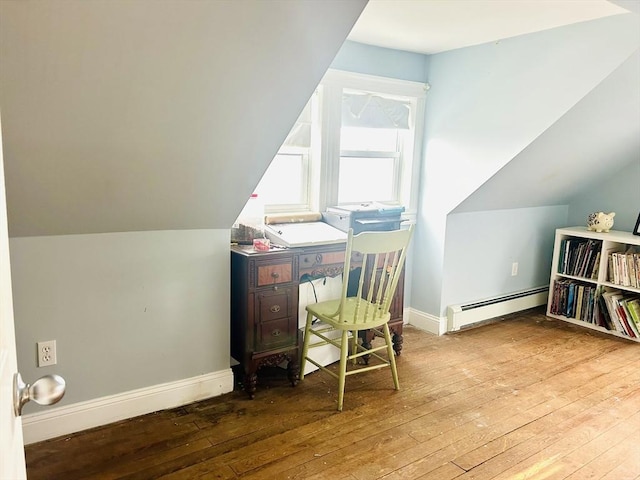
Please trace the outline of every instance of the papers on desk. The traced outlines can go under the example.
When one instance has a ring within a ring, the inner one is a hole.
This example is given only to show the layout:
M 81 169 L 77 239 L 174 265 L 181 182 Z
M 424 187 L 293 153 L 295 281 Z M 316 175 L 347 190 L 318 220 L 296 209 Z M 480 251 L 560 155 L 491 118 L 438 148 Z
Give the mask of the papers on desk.
M 265 226 L 265 232 L 267 237 L 275 244 L 287 247 L 300 247 L 323 244 L 345 243 L 348 235 L 344 232 L 323 222 L 309 222 L 307 223 L 298 223 L 274 224 Z

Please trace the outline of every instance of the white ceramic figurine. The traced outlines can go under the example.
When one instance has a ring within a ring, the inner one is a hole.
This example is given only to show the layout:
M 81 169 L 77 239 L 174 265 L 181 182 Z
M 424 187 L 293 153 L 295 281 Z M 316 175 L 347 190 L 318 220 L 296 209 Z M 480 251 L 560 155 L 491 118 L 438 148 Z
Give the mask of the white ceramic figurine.
M 594 212 L 589 215 L 587 219 L 587 227 L 589 231 L 602 232 L 609 232 L 613 226 L 614 222 L 615 212 L 613 212 L 606 214 L 603 212 Z

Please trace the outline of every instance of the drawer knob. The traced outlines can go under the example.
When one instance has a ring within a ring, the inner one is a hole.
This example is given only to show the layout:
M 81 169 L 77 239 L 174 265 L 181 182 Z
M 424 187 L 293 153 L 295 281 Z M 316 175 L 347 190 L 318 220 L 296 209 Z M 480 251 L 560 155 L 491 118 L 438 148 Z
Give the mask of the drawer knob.
M 276 329 L 274 330 L 273 330 L 271 334 L 276 337 L 281 335 L 281 330 L 277 329 Z
M 271 275 L 274 279 L 280 278 L 278 277 L 280 276 L 279 273 L 275 272 L 272 272 Z
M 274 305 L 270 307 L 271 312 L 276 313 L 278 313 L 281 309 L 282 308 L 278 305 Z

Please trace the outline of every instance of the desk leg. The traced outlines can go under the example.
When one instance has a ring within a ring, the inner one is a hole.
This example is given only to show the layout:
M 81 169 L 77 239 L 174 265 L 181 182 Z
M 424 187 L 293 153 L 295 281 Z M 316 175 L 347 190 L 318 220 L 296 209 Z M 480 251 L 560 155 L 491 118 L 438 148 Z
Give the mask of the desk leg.
M 251 399 L 254 399 L 256 390 L 257 382 L 257 374 L 255 371 L 246 373 L 244 383 L 245 390 Z
M 297 386 L 299 379 L 300 371 L 300 367 L 299 363 L 294 355 L 289 361 L 287 367 L 288 378 L 290 382 L 293 387 Z
M 392 338 L 393 348 L 396 354 L 396 356 L 400 356 L 403 344 L 403 337 L 401 333 L 398 333 L 394 331 Z
M 402 328 L 394 327 L 390 327 L 392 336 L 393 349 L 396 355 L 396 356 L 400 356 L 403 345 L 403 341 Z M 371 343 L 375 336 L 372 332 L 368 331 L 360 331 L 360 337 L 362 341 L 362 346 L 367 349 L 371 348 Z M 368 354 L 362 357 L 364 361 L 367 366 L 370 357 Z

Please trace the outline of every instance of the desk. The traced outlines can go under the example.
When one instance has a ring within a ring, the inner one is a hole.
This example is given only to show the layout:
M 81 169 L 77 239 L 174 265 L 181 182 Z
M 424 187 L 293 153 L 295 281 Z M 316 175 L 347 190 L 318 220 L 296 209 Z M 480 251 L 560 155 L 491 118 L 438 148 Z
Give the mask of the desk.
M 299 360 L 302 335 L 298 327 L 298 296 L 300 281 L 306 278 L 334 277 L 342 274 L 346 243 L 286 249 L 274 249 L 264 252 L 255 251 L 251 246 L 231 246 L 231 355 L 241 364 L 244 374 L 244 388 L 252 399 L 255 395 L 258 370 L 264 366 L 275 366 L 287 361 L 288 379 L 294 387 L 299 379 Z M 393 336 L 394 350 L 399 356 L 402 348 L 403 310 L 403 281 L 401 277 L 391 307 L 391 317 L 389 324 Z M 372 332 L 361 332 L 363 341 L 369 343 L 373 340 Z M 355 253 L 351 263 L 357 267 L 359 253 Z

